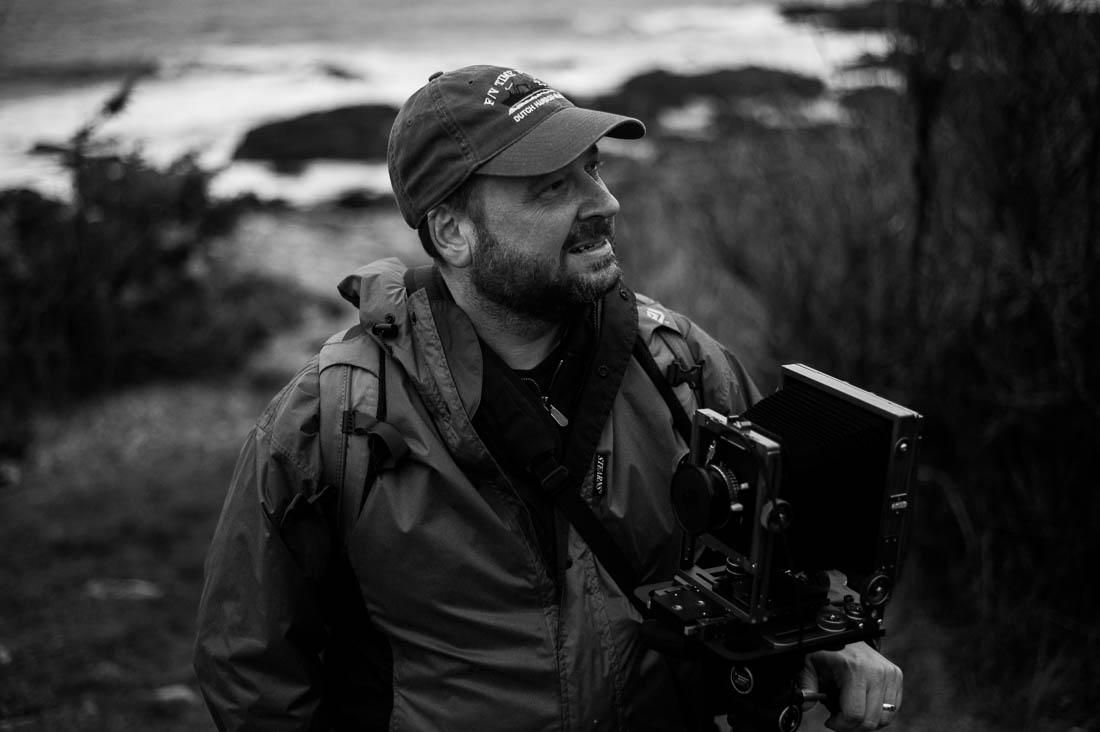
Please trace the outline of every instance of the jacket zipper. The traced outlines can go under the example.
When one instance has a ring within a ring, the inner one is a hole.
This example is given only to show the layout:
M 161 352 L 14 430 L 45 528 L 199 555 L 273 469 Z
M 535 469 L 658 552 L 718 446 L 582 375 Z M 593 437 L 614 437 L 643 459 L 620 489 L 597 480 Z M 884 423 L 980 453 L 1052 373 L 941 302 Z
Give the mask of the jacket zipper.
M 538 397 L 543 407 L 559 427 L 563 428 L 568 426 L 569 421 L 565 414 L 554 405 L 550 401 L 549 393 L 551 393 L 555 382 L 558 376 L 564 362 L 564 357 L 558 363 L 550 380 L 547 390 L 548 394 L 544 394 L 536 380 L 526 377 L 520 379 L 532 388 Z

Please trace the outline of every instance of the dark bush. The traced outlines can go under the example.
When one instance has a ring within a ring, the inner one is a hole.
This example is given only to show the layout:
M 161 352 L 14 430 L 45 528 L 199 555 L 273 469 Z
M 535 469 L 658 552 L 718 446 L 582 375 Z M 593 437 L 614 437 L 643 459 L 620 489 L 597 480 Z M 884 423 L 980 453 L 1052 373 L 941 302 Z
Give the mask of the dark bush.
M 241 361 L 256 341 L 293 321 L 297 312 L 292 291 L 225 271 L 213 247 L 217 236 L 232 227 L 241 206 L 212 200 L 207 193 L 208 175 L 188 156 L 163 169 L 155 169 L 137 156 L 85 156 L 78 145 L 71 159 L 74 188 L 73 202 L 60 202 L 23 189 L 0 193 L 0 370 L 0 450 L 16 457 L 27 444 L 27 411 L 39 403 L 61 403 L 143 380 L 165 377 L 201 377 L 222 371 Z
M 988 702 L 989 716 L 1040 730 L 1046 720 L 1075 721 L 1090 729 L 1099 723 L 1100 693 L 1086 670 L 1100 648 L 1094 622 L 1100 609 L 1100 589 L 1081 575 L 1100 560 L 1100 503 L 1096 489 L 1100 460 L 1100 104 L 1100 14 L 1065 3 L 955 1 L 933 13 L 924 3 L 902 14 L 907 79 L 915 118 L 917 221 L 909 247 L 915 278 L 905 296 L 915 322 L 928 336 L 912 346 L 912 382 L 921 387 L 927 409 L 949 425 L 936 439 L 942 466 L 956 477 L 957 504 L 973 524 L 940 588 L 945 606 L 976 631 L 961 638 L 958 671 Z M 988 694 L 988 679 L 1004 679 L 996 694 Z
M 28 191 L 7 192 L 0 199 L 4 243 L 0 274 L 4 305 L 8 379 L 33 396 L 49 399 L 114 386 L 147 369 L 149 349 L 193 338 L 192 332 L 163 317 L 168 313 L 190 312 L 199 317 L 206 308 L 200 307 L 210 270 L 207 243 L 214 222 L 202 172 L 187 160 L 163 172 L 151 169 L 137 158 L 99 158 L 74 161 L 76 200 L 72 205 L 48 200 Z M 180 346 L 172 346 L 163 358 L 169 361 Z

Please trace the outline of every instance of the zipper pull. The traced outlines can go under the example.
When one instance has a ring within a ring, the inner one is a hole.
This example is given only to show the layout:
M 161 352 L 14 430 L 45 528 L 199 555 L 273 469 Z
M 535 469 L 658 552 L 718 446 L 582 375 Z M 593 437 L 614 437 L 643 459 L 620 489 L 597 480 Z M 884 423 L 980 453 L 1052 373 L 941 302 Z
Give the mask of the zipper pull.
M 552 418 L 557 424 L 560 427 L 564 428 L 569 425 L 569 420 L 559 409 L 549 402 L 549 398 L 544 396 L 542 399 L 543 404 Z

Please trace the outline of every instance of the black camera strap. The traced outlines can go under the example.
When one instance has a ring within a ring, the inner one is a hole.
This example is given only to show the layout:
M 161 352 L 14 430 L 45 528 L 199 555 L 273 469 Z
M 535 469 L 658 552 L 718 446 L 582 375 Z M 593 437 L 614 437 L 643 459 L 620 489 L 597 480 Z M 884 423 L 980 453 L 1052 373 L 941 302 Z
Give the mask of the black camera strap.
M 600 564 L 642 615 L 649 611 L 634 594 L 639 574 L 581 493 L 581 484 L 594 459 L 595 451 L 630 360 L 638 329 L 637 311 L 632 294 L 626 288 L 616 289 L 599 306 L 602 312 L 591 326 L 599 328 L 590 340 L 583 372 L 577 376 L 575 397 L 567 401 L 577 406 L 565 430 L 556 425 L 526 385 L 489 349 L 484 349 L 482 400 L 473 422 L 493 455 L 507 469 L 520 496 L 528 492 L 536 494 L 526 497 L 533 510 L 553 506 L 583 539 Z
M 569 472 L 551 455 L 547 454 L 533 463 L 529 468 L 538 480 L 545 493 L 583 539 L 600 563 L 643 617 L 648 617 L 649 609 L 632 591 L 639 585 L 636 573 L 603 524 L 577 491 L 570 487 Z
M 634 597 L 632 590 L 638 585 L 636 573 L 601 521 L 579 493 L 580 482 L 565 466 L 559 455 L 562 450 L 560 438 L 544 411 L 533 403 L 526 390 L 505 372 L 506 367 L 492 354 L 487 354 L 485 361 L 485 379 L 493 387 L 483 395 L 478 422 L 488 428 L 483 438 L 496 447 L 501 460 L 533 478 L 542 499 L 552 504 L 581 536 L 600 563 L 640 612 L 646 612 L 644 605 Z M 515 486 L 522 494 L 524 486 L 521 481 Z

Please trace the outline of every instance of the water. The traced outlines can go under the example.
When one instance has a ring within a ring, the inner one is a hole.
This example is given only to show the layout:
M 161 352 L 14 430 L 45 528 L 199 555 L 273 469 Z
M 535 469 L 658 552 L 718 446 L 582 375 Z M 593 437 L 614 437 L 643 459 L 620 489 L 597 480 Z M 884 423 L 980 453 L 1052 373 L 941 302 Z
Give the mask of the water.
M 479 62 L 511 66 L 533 73 L 568 93 L 584 94 L 611 90 L 634 74 L 656 68 L 687 72 L 754 64 L 794 70 L 835 81 L 840 68 L 863 53 L 881 51 L 884 40 L 870 35 L 838 34 L 784 22 L 774 4 L 758 2 L 705 2 L 673 8 L 667 0 L 557 0 L 549 2 L 373 0 L 233 0 L 0 0 L 0 189 L 24 184 L 63 196 L 66 180 L 55 157 L 27 153 L 37 143 L 63 144 L 135 70 L 146 71 L 124 113 L 103 124 L 99 136 L 162 163 L 194 151 L 206 166 L 223 170 L 214 187 L 225 195 L 245 189 L 306 202 L 355 185 L 384 190 L 389 186 L 381 166 L 317 164 L 298 176 L 282 176 L 256 164 L 230 164 L 231 154 L 242 134 L 255 124 L 318 109 L 374 101 L 398 104 L 436 71 Z

